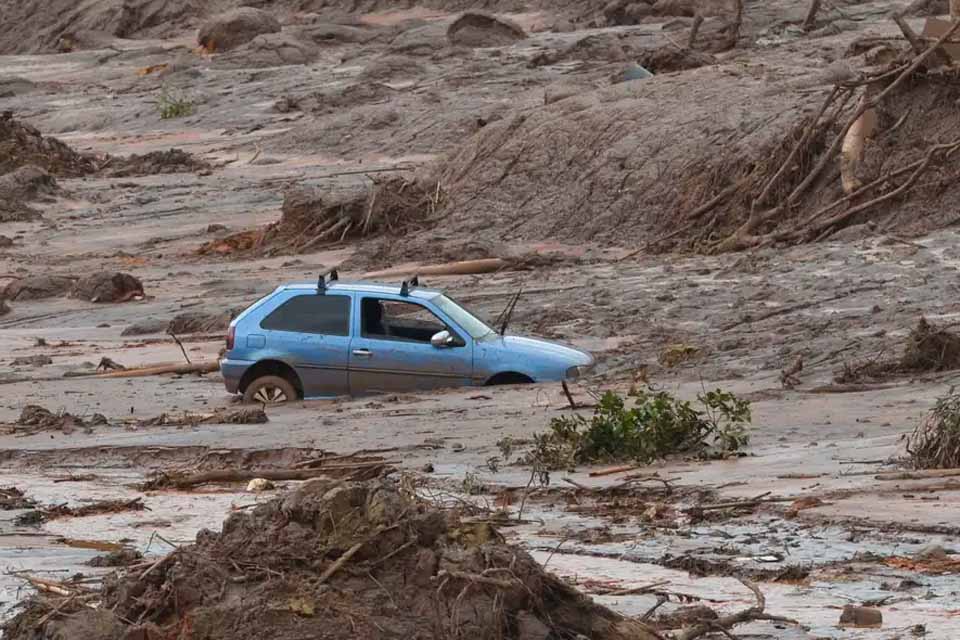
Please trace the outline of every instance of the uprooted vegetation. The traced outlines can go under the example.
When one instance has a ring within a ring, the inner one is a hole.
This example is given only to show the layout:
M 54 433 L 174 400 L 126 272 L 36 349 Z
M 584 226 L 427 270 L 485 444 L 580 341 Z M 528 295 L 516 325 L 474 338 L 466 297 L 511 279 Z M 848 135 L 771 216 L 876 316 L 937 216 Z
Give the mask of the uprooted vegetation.
M 906 447 L 909 464 L 915 469 L 947 469 L 960 467 L 960 395 L 952 387 L 947 395 L 939 399 L 934 407 L 923 419 L 911 435 L 907 438 Z
M 304 252 L 346 240 L 373 237 L 387 232 L 395 237 L 430 222 L 444 196 L 438 185 L 396 177 L 371 176 L 372 186 L 366 194 L 325 194 L 314 188 L 298 188 L 289 190 L 285 196 L 280 220 L 262 228 L 238 233 L 206 243 L 197 250 L 201 254 L 225 255 L 235 253 L 254 252 L 270 255 Z
M 960 368 L 960 337 L 946 328 L 938 326 L 921 317 L 905 339 L 900 356 L 896 358 L 884 358 L 882 353 L 875 357 L 862 360 L 845 362 L 835 374 L 834 379 L 836 383 L 856 383 L 874 380 L 882 380 L 896 375 L 946 371 Z
M 602 608 L 541 568 L 525 551 L 509 546 L 488 523 L 472 524 L 420 502 L 383 480 L 358 483 L 317 479 L 286 495 L 229 517 L 219 533 L 201 530 L 194 545 L 185 545 L 159 561 L 146 561 L 105 579 L 99 610 L 87 609 L 87 592 L 68 602 L 37 598 L 6 625 L 3 636 L 16 640 L 32 637 L 39 623 L 47 637 L 83 637 L 89 640 L 113 639 L 137 626 L 141 637 L 252 639 L 257 638 L 366 638 L 409 637 L 530 638 L 587 636 L 591 638 L 652 640 L 655 636 L 643 625 Z M 66 615 L 47 616 L 58 605 Z
M 577 465 L 627 461 L 645 464 L 676 454 L 699 456 L 726 456 L 738 453 L 749 441 L 747 429 L 751 421 L 750 403 L 728 392 L 718 390 L 700 393 L 695 403 L 678 399 L 667 392 L 633 389 L 627 399 L 609 390 L 601 397 L 593 415 L 589 418 L 579 415 L 563 416 L 552 419 L 548 431 L 535 435 L 532 451 L 527 454 L 527 461 L 548 470 L 571 469 Z
M 441 179 L 448 196 L 442 226 L 479 232 L 494 228 L 501 239 L 590 239 L 660 251 L 676 248 L 721 252 L 780 243 L 816 241 L 868 222 L 876 223 L 875 230 L 920 233 L 952 224 L 957 216 L 949 204 L 956 197 L 957 169 L 952 159 L 959 148 L 948 111 L 960 96 L 955 68 L 934 66 L 931 56 L 915 59 L 907 49 L 890 66 L 866 75 L 838 69 L 798 78 L 793 70 L 782 75 L 796 79 L 775 87 L 723 65 L 575 94 L 532 113 L 517 114 L 484 127 L 446 161 Z M 713 125 L 693 127 L 680 102 L 692 99 L 725 115 Z M 785 109 L 783 93 L 796 97 Z M 737 91 L 730 91 L 730 76 L 736 77 Z

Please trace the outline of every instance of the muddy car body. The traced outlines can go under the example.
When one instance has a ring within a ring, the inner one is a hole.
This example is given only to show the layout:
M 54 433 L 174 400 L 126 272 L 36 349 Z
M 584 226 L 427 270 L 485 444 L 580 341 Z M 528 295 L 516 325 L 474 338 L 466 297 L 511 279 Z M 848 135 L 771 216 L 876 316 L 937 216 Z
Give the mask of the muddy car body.
M 227 340 L 227 352 L 219 364 L 229 393 L 242 393 L 246 401 L 270 403 L 300 398 L 322 398 L 373 393 L 424 390 L 447 387 L 568 380 L 578 378 L 595 364 L 592 356 L 575 348 L 540 339 L 503 335 L 495 331 L 442 292 L 417 286 L 336 281 L 324 282 L 284 285 L 254 304 L 232 321 Z

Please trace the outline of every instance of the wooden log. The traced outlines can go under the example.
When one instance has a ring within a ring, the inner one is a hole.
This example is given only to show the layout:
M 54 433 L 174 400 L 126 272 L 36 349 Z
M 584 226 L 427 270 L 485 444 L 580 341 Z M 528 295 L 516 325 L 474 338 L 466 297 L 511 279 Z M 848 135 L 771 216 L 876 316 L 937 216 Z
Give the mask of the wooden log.
M 219 361 L 208 361 L 189 364 L 165 364 L 129 369 L 101 374 L 95 374 L 87 377 L 99 379 L 112 378 L 120 378 L 143 377 L 159 375 L 172 374 L 207 373 L 216 372 L 219 368 Z
M 600 477 L 622 473 L 635 470 L 635 469 L 640 468 L 636 465 L 620 465 L 622 466 L 617 466 L 593 471 L 589 473 L 589 477 Z
M 234 469 L 220 470 L 182 476 L 172 475 L 167 478 L 167 482 L 159 484 L 177 488 L 184 489 L 208 483 L 241 482 L 259 478 L 275 481 L 306 480 L 329 475 L 331 471 L 347 471 L 368 469 L 387 466 L 391 464 L 397 464 L 397 461 L 380 461 L 346 464 L 331 464 L 312 469 L 269 469 L 258 470 Z
M 489 273 L 501 270 L 509 267 L 511 263 L 503 258 L 488 258 L 447 263 L 438 265 L 400 267 L 365 273 L 364 278 L 377 278 L 398 277 L 406 275 L 434 276 L 449 275 L 467 275 Z
M 955 477 L 960 476 L 960 469 L 932 469 L 930 470 L 922 470 L 910 472 L 905 472 L 885 473 L 874 476 L 875 480 L 882 481 L 915 480 L 946 478 Z

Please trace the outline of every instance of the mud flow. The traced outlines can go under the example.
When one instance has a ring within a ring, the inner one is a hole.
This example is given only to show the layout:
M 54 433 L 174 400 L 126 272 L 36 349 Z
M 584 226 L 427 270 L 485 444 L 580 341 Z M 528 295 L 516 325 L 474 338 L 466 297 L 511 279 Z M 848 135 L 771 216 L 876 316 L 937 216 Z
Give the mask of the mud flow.
M 0 0 L 0 565 L 0 634 L 12 640 L 418 638 L 650 640 L 959 637 L 954 595 L 960 590 L 960 331 L 956 106 L 960 97 L 960 4 L 943 1 L 592 0 L 361 2 L 198 0 Z M 391 392 L 304 400 L 298 370 L 270 362 L 230 394 L 220 370 L 234 319 L 282 283 L 312 283 L 336 270 L 338 279 L 439 289 L 513 343 L 522 334 L 589 351 L 595 366 L 566 368 L 564 384 L 523 371 L 500 371 L 473 387 L 427 389 L 404 378 Z M 290 403 L 264 403 L 278 389 Z

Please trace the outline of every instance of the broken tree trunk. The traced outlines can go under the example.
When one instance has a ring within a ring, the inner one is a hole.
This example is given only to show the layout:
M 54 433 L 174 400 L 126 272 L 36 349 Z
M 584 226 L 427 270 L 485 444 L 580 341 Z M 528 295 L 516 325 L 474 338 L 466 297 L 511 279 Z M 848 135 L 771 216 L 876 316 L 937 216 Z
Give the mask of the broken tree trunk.
M 856 175 L 863 160 L 867 138 L 871 138 L 876 126 L 876 112 L 874 108 L 868 107 L 872 91 L 868 85 L 861 99 L 861 107 L 863 111 L 850 128 L 844 138 L 841 148 L 840 169 L 842 186 L 845 194 L 849 195 L 864 185 Z
M 949 6 L 951 18 L 955 20 L 960 18 L 960 0 L 950 0 L 950 6 Z

